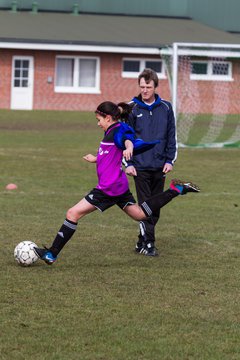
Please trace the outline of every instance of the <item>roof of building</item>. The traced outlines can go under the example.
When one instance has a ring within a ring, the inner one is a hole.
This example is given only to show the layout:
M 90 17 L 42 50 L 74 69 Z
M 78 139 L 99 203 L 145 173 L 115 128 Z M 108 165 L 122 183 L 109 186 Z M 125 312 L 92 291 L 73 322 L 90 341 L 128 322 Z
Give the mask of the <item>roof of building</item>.
M 177 42 L 202 43 L 229 44 L 239 44 L 239 36 L 215 29 L 187 18 L 150 17 L 136 16 L 85 14 L 74 15 L 67 13 L 53 13 L 39 12 L 35 14 L 29 11 L 18 11 L 17 13 L 6 11 L 0 11 L 0 41 L 3 42 L 39 43 L 68 44 L 84 44 L 104 46 L 115 46 L 162 47 Z
M 175 16 L 186 16 L 224 31 L 230 31 L 240 32 L 240 24 L 239 20 L 240 4 L 239 0 L 179 0 L 121 0 L 119 1 L 109 0 L 38 0 L 0 0 L 0 9 L 30 10 L 33 8 L 41 11 L 66 12 L 78 11 L 84 13 L 99 13 L 134 15 L 141 15 Z

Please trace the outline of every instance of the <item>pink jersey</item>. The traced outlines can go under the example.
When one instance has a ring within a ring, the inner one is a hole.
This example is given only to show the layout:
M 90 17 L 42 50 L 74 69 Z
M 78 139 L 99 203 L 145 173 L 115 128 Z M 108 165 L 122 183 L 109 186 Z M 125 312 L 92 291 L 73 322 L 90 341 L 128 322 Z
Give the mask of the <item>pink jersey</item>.
M 95 187 L 102 191 L 106 194 L 110 196 L 116 196 L 121 195 L 126 192 L 129 188 L 128 180 L 126 175 L 122 168 L 122 163 L 123 151 L 116 146 L 114 142 L 114 133 L 117 128 L 120 124 L 118 123 L 112 125 L 106 132 L 103 140 L 101 141 L 97 156 L 97 165 L 98 185 Z

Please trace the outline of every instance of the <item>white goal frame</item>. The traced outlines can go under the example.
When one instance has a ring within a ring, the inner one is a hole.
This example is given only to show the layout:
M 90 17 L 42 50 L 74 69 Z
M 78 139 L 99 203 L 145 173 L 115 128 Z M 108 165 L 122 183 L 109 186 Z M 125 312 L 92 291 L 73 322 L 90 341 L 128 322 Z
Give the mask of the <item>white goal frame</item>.
M 234 44 L 227 44 L 205 43 L 189 43 L 175 42 L 171 46 L 160 49 L 160 55 L 167 55 L 172 57 L 171 72 L 170 89 L 172 100 L 172 105 L 176 121 L 178 121 L 178 93 L 177 95 L 178 87 L 178 76 L 179 60 L 179 56 L 195 56 L 210 58 L 216 57 L 217 58 L 239 58 L 240 61 L 240 45 Z

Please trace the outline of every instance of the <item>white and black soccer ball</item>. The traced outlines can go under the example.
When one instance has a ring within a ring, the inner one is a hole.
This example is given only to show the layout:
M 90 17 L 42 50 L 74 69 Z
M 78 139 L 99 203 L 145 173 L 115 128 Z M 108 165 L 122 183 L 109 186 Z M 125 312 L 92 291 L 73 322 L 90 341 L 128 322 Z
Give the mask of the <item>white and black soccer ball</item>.
M 14 252 L 14 257 L 18 264 L 22 266 L 29 266 L 36 262 L 38 260 L 38 256 L 35 253 L 33 249 L 34 247 L 38 247 L 37 246 L 34 242 L 30 241 L 22 241 L 15 247 Z

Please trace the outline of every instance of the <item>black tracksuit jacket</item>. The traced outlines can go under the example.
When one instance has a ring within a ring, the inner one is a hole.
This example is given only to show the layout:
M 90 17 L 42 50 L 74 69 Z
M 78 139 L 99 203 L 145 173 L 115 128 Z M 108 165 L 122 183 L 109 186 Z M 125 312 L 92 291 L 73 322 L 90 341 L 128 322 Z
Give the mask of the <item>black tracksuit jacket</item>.
M 173 164 L 177 157 L 176 123 L 172 107 L 170 102 L 163 100 L 156 94 L 155 97 L 155 102 L 150 106 L 143 102 L 140 95 L 138 97 L 134 97 L 130 103 L 133 107 L 132 113 L 126 122 L 135 130 L 136 137 L 148 141 L 160 140 L 160 143 L 155 145 L 153 148 L 141 154 L 133 156 L 132 160 L 128 162 L 128 165 L 133 165 L 138 170 L 146 171 L 151 170 L 156 171 L 163 167 L 165 163 Z

